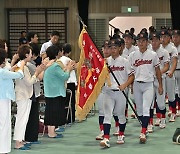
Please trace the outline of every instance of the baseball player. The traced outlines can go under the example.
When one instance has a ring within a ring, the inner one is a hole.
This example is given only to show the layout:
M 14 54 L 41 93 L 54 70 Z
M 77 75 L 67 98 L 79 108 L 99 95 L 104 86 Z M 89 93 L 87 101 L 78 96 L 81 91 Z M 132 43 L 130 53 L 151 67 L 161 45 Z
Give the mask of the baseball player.
M 149 113 L 150 109 L 150 107 L 153 101 L 154 91 L 154 84 L 153 86 L 154 80 L 154 76 L 156 75 L 157 76 L 158 84 L 158 90 L 159 94 L 163 94 L 162 81 L 161 74 L 159 66 L 159 60 L 157 55 L 154 51 L 147 49 L 148 41 L 148 37 L 146 33 L 141 33 L 137 35 L 138 42 L 137 42 L 139 49 L 140 50 L 131 53 L 128 58 L 132 67 L 134 70 L 135 80 L 133 86 L 134 97 L 138 116 L 142 123 L 142 125 L 140 137 L 140 143 L 146 143 L 146 133 L 150 115 Z
M 172 33 L 172 40 L 174 44 L 174 45 L 177 49 L 178 53 L 178 59 L 177 66 L 175 72 L 176 84 L 177 90 L 178 88 L 178 93 L 176 95 L 176 102 L 178 102 L 178 109 L 176 115 L 176 116 L 180 116 L 180 30 L 174 30 Z
M 170 109 L 172 109 L 172 115 L 171 113 L 169 114 L 170 116 L 169 122 L 175 122 L 176 110 L 175 92 L 175 78 L 174 73 L 176 69 L 177 64 L 177 60 L 178 54 L 177 50 L 172 43 L 170 43 L 171 36 L 168 32 L 168 30 L 162 30 L 161 33 L 161 39 L 162 47 L 168 51 L 169 52 L 170 60 L 170 67 L 166 74 L 166 90 L 168 98 L 169 104 Z
M 131 33 L 129 32 L 125 32 L 127 33 L 124 33 L 122 37 L 124 38 L 125 46 L 125 47 L 122 54 L 123 57 L 127 58 L 131 52 L 136 51 L 138 48 L 133 45 L 133 37 Z
M 104 108 L 103 104 L 104 100 L 104 92 L 103 89 L 97 99 L 99 114 L 99 123 L 100 133 L 97 137 L 96 135 L 96 140 L 103 140 L 104 132 L 103 122 L 104 120 Z M 102 51 L 105 59 L 106 58 L 107 58 L 111 56 L 111 51 L 109 47 L 109 41 L 107 40 L 105 40 L 102 46 Z M 119 133 L 119 121 L 118 117 L 115 112 L 113 112 L 113 116 L 115 121 L 115 131 L 113 135 L 117 136 Z
M 124 137 L 125 139 L 124 133 L 126 125 L 125 109 L 126 107 L 126 99 L 121 90 L 124 90 L 133 82 L 134 78 L 133 72 L 127 59 L 126 59 L 119 55 L 121 55 L 121 43 L 120 41 L 116 39 L 117 40 L 111 40 L 111 44 L 110 46 L 111 52 L 111 56 L 107 58 L 107 61 L 109 66 L 113 72 L 117 79 L 121 85 L 119 87 L 111 73 L 110 76 L 111 86 L 104 85 L 103 90 L 105 91 L 104 112 L 104 120 L 103 124 L 104 128 L 104 139 L 100 142 L 100 146 L 105 147 L 110 147 L 109 137 L 111 125 L 111 122 L 112 114 L 114 110 L 118 112 L 119 124 L 119 133 L 118 137 L 117 144 L 123 144 L 124 142 Z
M 122 56 L 125 58 L 127 58 L 131 52 L 138 50 L 138 48 L 137 47 L 133 45 L 133 37 L 132 33 L 131 33 L 127 31 L 127 32 L 124 33 L 122 37 L 124 38 L 125 46 L 124 50 L 123 51 Z M 130 88 L 129 91 L 129 96 L 130 98 L 134 98 L 134 97 L 131 91 L 132 88 Z M 133 112 L 131 115 L 132 118 L 135 118 L 135 114 Z M 134 107 L 135 108 L 136 108 L 135 104 Z
M 157 53 L 160 63 L 160 68 L 162 76 L 162 79 L 163 89 L 165 89 L 165 78 L 166 74 L 164 74 L 168 71 L 169 67 L 169 61 L 170 59 L 168 51 L 164 49 L 160 46 L 161 42 L 160 41 L 160 36 L 159 32 L 153 32 L 155 33 L 151 33 L 150 37 L 152 48 L 153 51 Z M 165 98 L 165 90 L 164 90 L 162 95 L 159 94 L 158 89 L 158 82 L 157 78 L 155 78 L 154 85 L 155 95 L 154 95 L 156 99 L 157 106 L 159 110 L 157 112 L 159 111 L 157 119 L 160 121 L 159 127 L 161 128 L 165 128 L 166 126 L 166 122 L 165 117 L 166 119 L 165 113 L 166 115 Z M 154 103 L 153 103 L 150 110 L 150 119 L 148 127 L 148 132 L 152 133 L 153 131 L 153 113 Z M 155 102 L 154 100 L 153 102 Z

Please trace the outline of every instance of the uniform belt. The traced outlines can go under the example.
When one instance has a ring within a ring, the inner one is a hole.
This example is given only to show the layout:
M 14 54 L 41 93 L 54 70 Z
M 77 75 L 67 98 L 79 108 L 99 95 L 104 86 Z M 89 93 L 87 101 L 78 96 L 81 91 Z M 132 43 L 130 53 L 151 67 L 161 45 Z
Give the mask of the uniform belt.
M 180 71 L 180 69 L 176 69 L 176 71 Z
M 116 91 L 120 91 L 117 89 L 110 89 L 115 92 Z
M 147 82 L 141 81 L 136 81 L 139 83 L 145 83 Z

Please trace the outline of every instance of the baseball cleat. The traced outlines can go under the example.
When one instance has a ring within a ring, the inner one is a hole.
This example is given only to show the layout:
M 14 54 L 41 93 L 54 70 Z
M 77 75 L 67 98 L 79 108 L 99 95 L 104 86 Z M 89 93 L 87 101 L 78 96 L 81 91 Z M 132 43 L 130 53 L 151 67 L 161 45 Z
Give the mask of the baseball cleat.
M 177 117 L 180 117 L 180 110 L 178 110 L 176 114 Z
M 104 138 L 104 132 L 102 130 L 101 132 L 97 137 L 96 135 L 96 140 L 103 140 Z
M 164 118 L 162 118 L 160 123 L 159 127 L 162 129 L 166 127 L 166 119 Z
M 170 118 L 169 121 L 170 122 L 175 122 L 175 117 L 177 116 L 173 113 L 172 113 Z
M 109 139 L 105 138 L 100 142 L 100 146 L 104 148 L 109 148 L 110 146 L 110 144 Z
M 136 117 L 134 113 L 132 113 L 131 116 L 132 119 L 135 119 Z
M 114 136 L 118 136 L 119 134 L 119 127 L 115 127 L 115 132 L 113 134 Z
M 160 125 L 160 121 L 162 121 L 158 118 L 157 117 L 155 124 L 155 126 L 159 126 Z
M 171 109 L 168 113 L 168 117 L 171 117 L 172 112 Z
M 124 138 L 125 140 L 125 136 L 124 135 L 120 135 L 119 137 L 118 135 L 118 139 L 116 143 L 119 144 L 124 144 L 125 142 Z
M 145 144 L 146 142 L 146 135 L 143 133 L 141 133 L 140 136 L 140 144 Z
M 150 133 L 154 132 L 153 131 L 153 125 L 151 124 L 149 124 L 147 128 L 147 131 Z

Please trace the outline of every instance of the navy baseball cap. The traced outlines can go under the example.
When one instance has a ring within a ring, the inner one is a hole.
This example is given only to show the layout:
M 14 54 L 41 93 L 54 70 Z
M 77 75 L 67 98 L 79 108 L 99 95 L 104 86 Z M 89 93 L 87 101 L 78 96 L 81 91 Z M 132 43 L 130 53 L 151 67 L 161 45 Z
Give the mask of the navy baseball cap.
M 168 31 L 167 29 L 163 29 L 160 34 L 162 37 L 162 35 L 166 35 L 171 36 L 171 35 Z
M 128 37 L 133 38 L 132 34 L 129 32 L 125 32 L 122 36 L 123 38 Z
M 102 47 L 109 46 L 109 40 L 104 40 L 106 41 L 103 41 Z
M 121 39 L 117 39 L 121 42 L 121 45 L 124 45 L 125 43 L 124 39 L 123 38 L 119 38 Z
M 145 33 L 139 33 L 137 36 L 137 40 L 141 39 L 142 38 L 146 39 L 147 41 L 148 39 L 148 35 Z
M 180 35 L 180 30 L 173 30 L 172 35 Z
M 109 42 L 109 47 L 116 46 L 121 46 L 121 41 L 118 39 L 114 39 Z
M 151 40 L 155 37 L 159 39 L 160 39 L 160 35 L 159 32 L 152 32 L 154 33 L 150 34 L 149 39 Z

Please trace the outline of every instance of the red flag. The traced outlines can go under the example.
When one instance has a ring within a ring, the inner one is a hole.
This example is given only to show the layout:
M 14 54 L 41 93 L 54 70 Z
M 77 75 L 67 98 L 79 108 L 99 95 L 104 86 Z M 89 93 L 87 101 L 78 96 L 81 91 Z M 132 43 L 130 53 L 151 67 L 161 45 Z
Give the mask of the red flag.
M 83 29 L 79 38 L 79 44 L 81 51 L 79 63 L 77 71 L 78 73 L 78 87 L 76 95 L 76 116 L 80 121 L 84 119 L 89 112 L 96 100 L 99 94 L 108 74 L 108 70 L 105 61 L 94 44 L 87 32 L 83 27 Z

